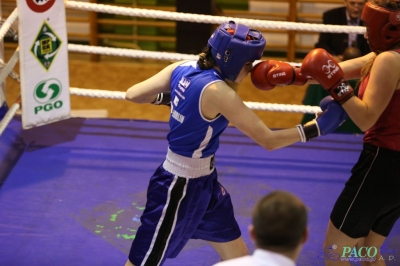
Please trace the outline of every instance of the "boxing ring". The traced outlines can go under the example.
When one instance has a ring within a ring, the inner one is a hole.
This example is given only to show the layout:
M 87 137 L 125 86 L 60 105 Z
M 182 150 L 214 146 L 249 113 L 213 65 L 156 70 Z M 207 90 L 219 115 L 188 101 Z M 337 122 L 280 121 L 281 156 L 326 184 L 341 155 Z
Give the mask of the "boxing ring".
M 0 123 L 0 265 L 124 265 L 131 243 L 140 224 L 139 218 L 144 208 L 148 181 L 156 168 L 165 159 L 167 144 L 166 137 L 169 127 L 166 122 L 122 119 L 97 119 L 71 118 L 26 130 L 22 129 L 21 116 L 16 114 L 21 104 L 13 103 Z M 297 265 L 306 266 L 323 265 L 328 253 L 322 247 L 331 208 L 349 175 L 362 147 L 362 136 L 353 134 L 330 134 L 305 143 L 300 143 L 269 153 L 233 127 L 228 127 L 221 137 L 221 144 L 216 156 L 216 164 L 219 174 L 219 180 L 231 194 L 237 219 L 244 239 L 251 252 L 256 248 L 248 236 L 247 228 L 250 223 L 252 207 L 259 198 L 276 189 L 282 189 L 292 192 L 302 199 L 308 207 L 310 236 L 300 255 Z M 204 241 L 191 240 L 177 258 L 166 261 L 165 265 L 211 265 L 219 260 L 217 253 Z M 68 44 L 68 51 L 170 60 L 191 59 L 198 57 L 193 55 L 170 54 Z M 400 226 L 397 222 L 386 242 L 383 254 L 387 265 L 395 265 L 400 258 Z M 246 102 L 250 108 L 257 110 L 315 113 L 320 107 Z M 76 88 L 70 88 L 71 95 L 124 100 L 123 92 Z M 137 10 L 66 1 L 66 8 L 82 8 L 99 12 L 119 12 L 136 15 Z M 195 15 L 163 13 L 149 11 L 149 17 L 192 20 Z M 18 49 L 0 72 L 1 84 L 10 73 L 18 60 Z M 1 27 L 0 34 L 2 39 L 16 17 L 14 12 Z M 220 23 L 228 18 L 205 16 L 202 21 L 209 23 Z M 256 22 L 265 27 L 273 27 L 272 22 L 245 20 L 249 26 Z M 300 27 L 304 25 L 281 24 L 274 22 L 275 27 Z M 327 27 L 313 25 L 317 31 Z M 140 14 L 148 15 L 146 10 Z

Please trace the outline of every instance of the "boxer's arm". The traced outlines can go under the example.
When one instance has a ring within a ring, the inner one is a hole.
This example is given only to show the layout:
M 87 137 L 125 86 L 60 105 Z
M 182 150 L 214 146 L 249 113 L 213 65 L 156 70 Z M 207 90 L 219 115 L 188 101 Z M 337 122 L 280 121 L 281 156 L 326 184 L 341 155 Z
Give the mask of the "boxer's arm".
M 344 104 L 343 107 L 349 115 L 354 123 L 363 131 L 370 129 L 383 114 L 393 96 L 400 88 L 400 62 L 400 55 L 396 52 L 392 51 L 388 51 L 379 54 L 376 58 L 370 72 L 369 80 L 362 99 L 354 97 Z
M 182 60 L 181 62 L 177 62 L 169 65 L 156 74 L 149 78 L 141 82 L 134 85 L 127 90 L 125 97 L 128 100 L 137 103 L 152 103 L 156 101 L 158 93 L 170 92 L 171 88 L 170 87 L 170 81 L 171 75 L 173 71 L 178 65 L 182 64 Z
M 373 60 L 376 56 L 377 55 L 373 52 L 370 53 L 361 57 L 356 58 L 349 60 L 344 61 L 339 63 L 340 68 L 341 68 L 344 73 L 344 78 L 347 80 L 360 79 L 361 77 L 361 69 L 362 69 L 364 65 Z

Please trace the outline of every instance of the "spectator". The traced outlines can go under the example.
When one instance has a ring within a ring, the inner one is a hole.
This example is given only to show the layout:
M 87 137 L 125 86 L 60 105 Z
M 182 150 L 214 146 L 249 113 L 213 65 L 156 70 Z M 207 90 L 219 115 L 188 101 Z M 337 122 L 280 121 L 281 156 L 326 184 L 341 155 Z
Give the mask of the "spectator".
M 257 248 L 251 256 L 250 255 L 218 263 L 214 266 L 232 266 L 236 265 L 257 266 L 294 266 L 304 244 L 308 238 L 307 219 L 307 212 L 306 207 L 302 201 L 294 195 L 288 192 L 280 191 L 275 191 L 264 197 L 257 203 L 253 211 L 252 220 L 252 224 L 249 228 L 249 233 Z
M 339 62 L 343 61 L 343 54 L 347 47 L 355 47 L 359 49 L 362 55 L 365 55 L 371 52 L 369 45 L 362 34 L 346 33 L 320 33 L 318 42 L 315 44 L 315 48 L 322 48 L 332 54 L 336 61 Z M 360 18 L 364 5 L 368 1 L 364 0 L 344 0 L 344 5 L 346 6 L 329 10 L 323 13 L 323 24 L 338 25 L 361 26 L 362 22 Z

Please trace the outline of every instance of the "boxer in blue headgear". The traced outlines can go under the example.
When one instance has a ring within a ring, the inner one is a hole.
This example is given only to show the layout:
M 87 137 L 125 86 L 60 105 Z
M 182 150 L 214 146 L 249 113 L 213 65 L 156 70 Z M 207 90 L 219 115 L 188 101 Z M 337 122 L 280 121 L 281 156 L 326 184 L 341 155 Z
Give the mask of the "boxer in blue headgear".
M 272 131 L 243 102 L 229 81 L 239 83 L 252 71 L 254 60 L 261 59 L 265 43 L 261 33 L 230 21 L 221 25 L 213 35 L 200 55 L 198 61 L 182 61 L 171 64 L 152 77 L 128 89 L 126 99 L 138 103 L 166 104 L 171 107 L 170 112 L 167 156 L 152 176 L 148 188 L 146 206 L 141 218 L 141 224 L 136 233 L 126 265 L 160 265 L 168 258 L 173 258 L 177 256 L 189 239 L 201 239 L 207 241 L 218 253 L 222 260 L 244 256 L 248 253 L 235 218 L 230 193 L 218 182 L 214 159 L 215 154 L 219 147 L 219 138 L 230 122 L 254 141 L 268 150 L 284 147 L 306 138 L 299 127 L 288 129 Z M 334 121 L 327 130 L 327 122 L 319 127 L 322 133 L 335 129 L 335 123 L 341 116 L 337 113 L 332 113 L 335 108 L 331 107 L 330 113 L 326 112 L 319 116 L 320 121 L 326 119 L 329 114 Z M 134 229 L 136 224 L 131 224 Z M 340 111 L 340 105 L 336 110 Z
M 235 81 L 243 65 L 247 62 L 261 59 L 266 43 L 265 39 L 260 32 L 241 24 L 236 24 L 232 21 L 223 24 L 217 28 L 208 41 L 208 47 L 211 47 L 211 52 L 215 61 L 217 64 L 224 78 L 231 81 Z

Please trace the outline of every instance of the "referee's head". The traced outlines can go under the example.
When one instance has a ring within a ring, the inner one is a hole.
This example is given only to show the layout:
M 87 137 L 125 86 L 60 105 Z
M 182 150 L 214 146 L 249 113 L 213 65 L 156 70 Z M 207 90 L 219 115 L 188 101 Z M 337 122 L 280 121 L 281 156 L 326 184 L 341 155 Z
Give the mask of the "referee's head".
M 276 252 L 284 252 L 297 251 L 307 239 L 308 234 L 307 225 L 308 216 L 306 207 L 300 199 L 291 193 L 283 191 L 275 191 L 263 197 L 256 205 L 253 211 L 252 222 L 254 223 L 250 227 L 250 233 L 255 241 L 258 248 L 264 249 Z

